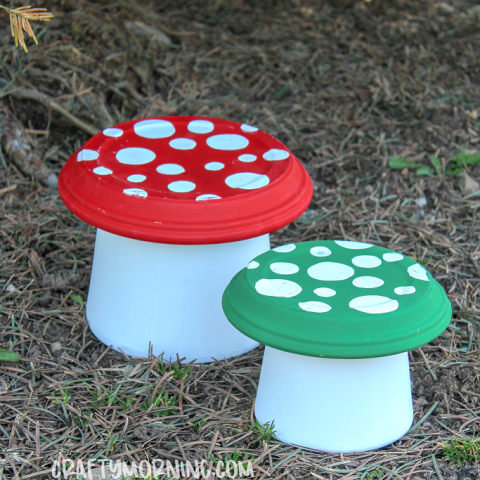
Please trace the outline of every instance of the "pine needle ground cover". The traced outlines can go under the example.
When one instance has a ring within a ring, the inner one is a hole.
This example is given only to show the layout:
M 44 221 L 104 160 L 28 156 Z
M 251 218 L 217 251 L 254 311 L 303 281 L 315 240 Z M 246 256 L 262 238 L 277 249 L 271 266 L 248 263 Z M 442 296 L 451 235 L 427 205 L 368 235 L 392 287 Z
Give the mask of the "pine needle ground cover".
M 255 478 L 316 479 L 478 479 L 478 436 L 480 417 L 479 204 L 480 92 L 480 12 L 474 1 L 289 1 L 84 1 L 34 1 L 31 8 L 45 8 L 55 16 L 50 21 L 31 24 L 39 44 L 25 37 L 28 53 L 13 44 L 8 13 L 0 11 L 0 121 L 1 126 L 0 174 L 0 471 L 5 479 L 50 479 L 52 462 L 59 459 L 138 462 L 152 459 L 217 462 L 226 458 L 252 459 Z M 159 358 L 131 358 L 111 350 L 91 334 L 85 319 L 85 303 L 96 231 L 70 214 L 60 200 L 54 182 L 66 159 L 98 130 L 132 119 L 162 115 L 203 115 L 250 123 L 278 137 L 303 161 L 315 183 L 314 201 L 299 220 L 272 235 L 272 245 L 319 239 L 340 239 L 366 241 L 396 250 L 423 264 L 446 290 L 455 312 L 449 328 L 434 342 L 410 353 L 415 419 L 411 431 L 394 445 L 375 452 L 341 455 L 304 451 L 275 442 L 274 425 L 258 426 L 252 413 L 263 353 L 262 348 L 240 357 L 207 365 L 188 365 Z

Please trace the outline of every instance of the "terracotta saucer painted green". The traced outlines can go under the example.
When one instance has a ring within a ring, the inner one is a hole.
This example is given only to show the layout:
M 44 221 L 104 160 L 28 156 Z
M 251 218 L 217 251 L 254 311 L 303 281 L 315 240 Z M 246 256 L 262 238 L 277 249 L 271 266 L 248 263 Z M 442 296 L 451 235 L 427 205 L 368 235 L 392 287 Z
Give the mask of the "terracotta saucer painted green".
M 452 313 L 451 305 L 443 289 L 424 267 L 408 257 L 385 248 L 365 243 L 341 241 L 313 241 L 278 247 L 257 257 L 233 278 L 224 293 L 222 301 L 224 312 L 231 323 L 247 336 L 276 349 L 308 356 L 336 358 L 369 358 L 391 355 L 414 349 L 429 342 L 441 334 L 449 324 Z

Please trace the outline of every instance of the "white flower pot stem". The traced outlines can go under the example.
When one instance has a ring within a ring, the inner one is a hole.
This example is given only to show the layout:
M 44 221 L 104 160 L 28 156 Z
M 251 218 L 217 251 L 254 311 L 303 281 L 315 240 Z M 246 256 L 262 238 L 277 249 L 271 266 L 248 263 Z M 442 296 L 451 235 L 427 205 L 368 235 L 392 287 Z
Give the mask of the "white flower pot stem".
M 93 264 L 86 313 L 91 330 L 103 343 L 132 356 L 147 356 L 149 343 L 153 344 L 153 355 L 163 353 L 166 360 L 186 357 L 186 363 L 194 360 L 198 363 L 211 362 L 213 357 L 219 360 L 242 354 L 258 346 L 258 342 L 250 339 L 239 332 L 229 323 L 222 311 L 221 300 L 224 289 L 236 273 L 248 264 L 249 260 L 270 249 L 269 235 L 230 243 L 207 245 L 174 245 L 145 242 L 116 235 L 97 229 Z
M 255 407 L 255 414 L 260 423 L 275 421 L 276 438 L 283 442 L 311 449 L 334 453 L 360 452 L 379 448 L 395 442 L 409 430 L 413 420 L 413 413 L 408 355 L 404 353 L 385 357 L 361 359 L 337 359 L 310 357 L 293 354 L 271 348 L 266 346 Z

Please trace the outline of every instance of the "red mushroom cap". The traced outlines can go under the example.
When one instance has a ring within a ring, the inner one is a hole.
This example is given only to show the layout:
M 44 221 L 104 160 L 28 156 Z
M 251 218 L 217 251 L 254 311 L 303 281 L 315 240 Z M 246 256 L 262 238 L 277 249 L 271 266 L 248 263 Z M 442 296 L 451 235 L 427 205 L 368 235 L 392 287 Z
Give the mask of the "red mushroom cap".
M 151 242 L 175 244 L 208 244 L 238 241 L 269 233 L 292 222 L 309 206 L 313 192 L 311 179 L 298 159 L 278 140 L 252 126 L 214 118 L 174 116 L 130 121 L 105 130 L 92 138 L 68 160 L 59 177 L 59 193 L 66 206 L 81 219 L 94 226 L 117 235 Z

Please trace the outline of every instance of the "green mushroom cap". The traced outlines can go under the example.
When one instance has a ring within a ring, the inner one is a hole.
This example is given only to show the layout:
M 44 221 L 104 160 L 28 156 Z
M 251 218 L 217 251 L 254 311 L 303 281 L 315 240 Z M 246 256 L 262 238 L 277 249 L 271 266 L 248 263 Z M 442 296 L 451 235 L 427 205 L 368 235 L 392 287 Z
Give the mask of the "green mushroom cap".
M 224 293 L 222 301 L 224 312 L 231 323 L 247 336 L 276 349 L 308 356 L 336 358 L 369 358 L 391 355 L 414 349 L 431 341 L 443 332 L 449 324 L 452 313 L 451 305 L 443 289 L 424 267 L 406 256 L 385 248 L 366 243 L 342 241 L 315 241 L 286 245 L 275 248 L 257 257 L 233 278 Z

